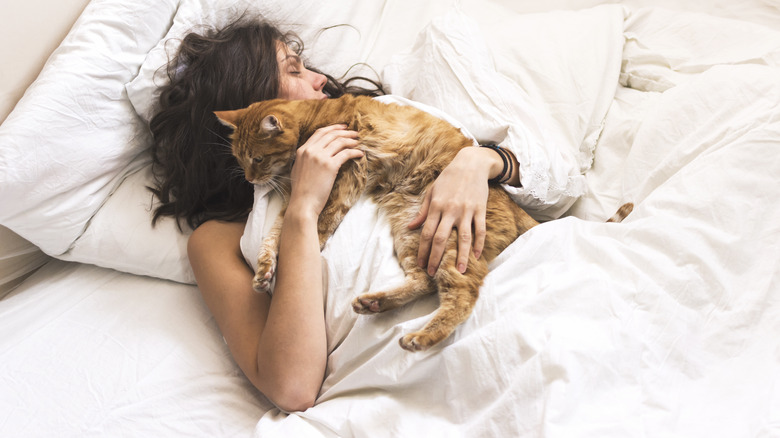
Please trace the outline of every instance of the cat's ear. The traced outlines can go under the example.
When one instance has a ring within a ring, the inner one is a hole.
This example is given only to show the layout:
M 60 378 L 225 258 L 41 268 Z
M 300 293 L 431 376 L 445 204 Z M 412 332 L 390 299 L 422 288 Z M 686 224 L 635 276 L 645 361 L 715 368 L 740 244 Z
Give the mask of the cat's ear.
M 272 115 L 268 115 L 262 119 L 261 124 L 261 128 L 266 132 L 273 135 L 281 133 L 283 131 L 282 126 L 280 120 L 276 116 Z
M 233 110 L 231 111 L 215 111 L 214 113 L 220 122 L 224 125 L 235 130 L 237 125 L 239 117 L 242 113 L 242 110 Z

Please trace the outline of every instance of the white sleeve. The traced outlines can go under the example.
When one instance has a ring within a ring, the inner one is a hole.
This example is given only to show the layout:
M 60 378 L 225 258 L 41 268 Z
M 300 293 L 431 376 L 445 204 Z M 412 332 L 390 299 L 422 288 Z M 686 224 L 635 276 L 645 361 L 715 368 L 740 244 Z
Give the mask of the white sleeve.
M 423 32 L 411 52 L 396 56 L 383 72 L 383 81 L 392 92 L 436 108 L 462 123 L 480 143 L 495 143 L 511 151 L 518 160 L 522 187 L 505 186 L 513 199 L 535 217 L 542 220 L 558 218 L 586 191 L 586 182 L 576 158 L 568 151 L 572 150 L 563 136 L 557 135 L 549 116 L 533 107 L 527 94 L 519 85 L 496 71 L 490 56 L 490 52 L 476 24 L 462 19 L 456 14 L 433 22 Z

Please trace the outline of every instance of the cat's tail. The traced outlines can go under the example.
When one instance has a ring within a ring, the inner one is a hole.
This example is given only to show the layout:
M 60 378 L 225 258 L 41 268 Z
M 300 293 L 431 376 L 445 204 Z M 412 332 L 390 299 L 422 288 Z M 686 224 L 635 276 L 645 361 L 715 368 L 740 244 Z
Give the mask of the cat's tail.
M 613 216 L 605 222 L 614 222 L 618 223 L 623 221 L 633 210 L 634 204 L 629 202 L 622 205 Z

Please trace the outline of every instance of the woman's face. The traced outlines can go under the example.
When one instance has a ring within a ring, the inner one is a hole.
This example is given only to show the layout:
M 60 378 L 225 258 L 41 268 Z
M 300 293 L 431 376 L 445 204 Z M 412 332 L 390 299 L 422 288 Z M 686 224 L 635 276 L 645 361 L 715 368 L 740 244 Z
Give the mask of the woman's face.
M 327 78 L 321 74 L 313 72 L 305 68 L 300 58 L 295 52 L 291 51 L 287 45 L 280 43 L 277 52 L 277 61 L 279 66 L 280 76 L 280 85 L 279 98 L 290 100 L 325 99 L 328 96 L 323 92 L 323 88 L 327 82 Z

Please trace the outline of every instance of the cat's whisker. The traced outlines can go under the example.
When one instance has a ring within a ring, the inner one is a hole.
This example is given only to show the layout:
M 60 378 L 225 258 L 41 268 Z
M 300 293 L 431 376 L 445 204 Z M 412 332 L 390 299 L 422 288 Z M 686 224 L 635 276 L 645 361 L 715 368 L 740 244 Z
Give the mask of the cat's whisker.
M 208 143 L 205 145 L 216 146 L 215 151 L 216 154 L 226 156 L 233 156 L 232 150 L 231 146 L 218 143 Z
M 210 128 L 207 128 L 209 132 L 210 132 L 217 137 L 222 140 L 227 144 L 230 145 L 231 143 L 230 139 L 226 138 L 217 132 Z
M 286 199 L 289 195 L 288 191 L 287 186 L 283 184 L 275 178 L 273 178 L 267 182 L 272 189 L 274 191 L 284 198 Z
M 242 168 L 239 166 L 233 166 L 229 168 L 229 171 L 233 173 L 238 173 L 243 174 L 244 172 L 243 168 Z
M 290 187 L 291 179 L 291 178 L 282 179 L 278 177 L 275 177 L 275 182 L 281 187 Z
M 226 144 L 218 142 L 208 142 L 210 143 L 205 143 L 205 145 L 212 146 L 217 146 L 223 148 L 232 153 L 232 147 L 230 144 Z
M 230 179 L 244 179 L 245 177 L 245 173 L 242 168 L 238 167 L 234 167 L 230 169 L 227 173 Z
M 282 190 L 277 182 L 272 179 L 266 183 L 271 187 L 272 191 L 273 191 L 281 195 L 283 195 Z

